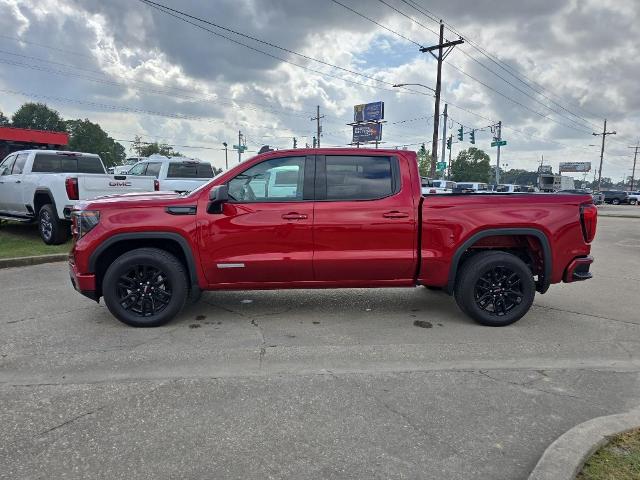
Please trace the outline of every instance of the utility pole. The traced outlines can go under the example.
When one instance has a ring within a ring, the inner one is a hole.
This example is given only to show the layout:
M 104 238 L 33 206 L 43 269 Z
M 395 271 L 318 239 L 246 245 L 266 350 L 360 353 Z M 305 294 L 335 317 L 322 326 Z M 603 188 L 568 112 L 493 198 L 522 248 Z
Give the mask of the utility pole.
M 316 135 L 317 139 L 315 143 L 314 141 L 314 147 L 315 149 L 315 144 L 317 144 L 317 148 L 320 148 L 320 138 L 322 129 L 321 128 L 320 119 L 325 117 L 320 115 L 320 107 L 318 104 L 317 108 L 317 112 L 316 117 L 312 117 L 311 120 L 315 120 L 317 123 L 316 128 L 317 126 L 317 133 Z
M 223 144 L 225 151 L 225 171 L 228 170 L 228 146 L 227 142 L 223 142 Z
M 635 171 L 636 167 L 636 163 L 638 151 L 640 147 L 640 143 L 639 142 L 636 146 L 628 147 L 629 148 L 633 148 L 635 149 L 633 166 L 631 179 L 630 184 L 630 191 L 634 191 Z
M 238 143 L 237 145 L 233 145 L 233 149 L 238 151 L 238 163 L 241 163 L 241 156 L 243 152 L 247 149 L 246 145 L 244 143 L 244 138 L 240 130 L 239 129 L 238 136 Z M 226 144 L 225 147 L 226 149 Z
M 447 127 L 447 119 L 448 121 L 447 110 L 448 104 L 445 103 L 443 114 L 443 128 L 442 145 L 441 162 L 443 163 L 445 162 L 445 158 Z M 445 173 L 443 169 L 442 175 L 442 179 L 446 178 L 445 177 Z
M 449 138 L 449 143 L 451 146 L 451 148 L 449 150 L 448 171 L 447 179 L 450 180 L 451 176 L 451 167 L 452 147 L 452 140 L 453 136 L 451 134 Z
M 597 136 L 602 136 L 601 152 L 600 159 L 600 163 L 598 173 L 598 192 L 601 188 L 601 180 L 603 161 L 604 152 L 605 144 L 605 137 L 608 135 L 615 135 L 617 131 L 607 132 L 607 121 L 605 118 L 604 122 L 603 133 L 592 133 L 592 135 Z
M 438 138 L 440 107 L 441 83 L 442 76 L 441 72 L 442 68 L 442 62 L 455 46 L 465 42 L 461 37 L 457 40 L 444 42 L 444 23 L 440 19 L 439 42 L 437 45 L 429 47 L 423 47 L 419 49 L 422 53 L 429 52 L 437 61 L 437 74 L 435 94 L 434 123 L 433 139 L 432 140 L 430 177 L 434 178 L 436 169 Z M 438 51 L 438 55 L 433 53 L 434 49 Z
M 293 149 L 296 149 L 297 147 L 297 140 L 294 136 L 293 138 Z
M 495 137 L 497 141 L 497 161 L 495 177 L 496 179 L 496 185 L 500 185 L 500 163 L 501 141 L 501 129 L 502 123 L 503 122 L 499 121 L 497 127 L 497 134 Z

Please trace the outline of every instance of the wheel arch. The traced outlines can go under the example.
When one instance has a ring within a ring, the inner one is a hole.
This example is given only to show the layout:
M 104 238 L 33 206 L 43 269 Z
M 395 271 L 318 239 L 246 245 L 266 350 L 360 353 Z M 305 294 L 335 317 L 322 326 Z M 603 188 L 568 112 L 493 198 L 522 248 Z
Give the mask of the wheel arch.
M 37 188 L 35 191 L 33 201 L 34 214 L 37 219 L 37 217 L 41 208 L 46 204 L 52 204 L 53 208 L 57 215 L 57 208 L 54 197 L 50 189 L 46 188 Z
M 96 292 L 100 295 L 102 291 L 102 280 L 107 269 L 111 262 L 124 253 L 135 249 L 148 247 L 161 249 L 175 255 L 184 265 L 187 270 L 187 276 L 190 288 L 200 288 L 199 286 L 196 263 L 190 246 L 187 240 L 179 234 L 170 232 L 139 232 L 117 234 L 102 242 L 91 255 L 89 259 L 89 272 L 95 274 L 96 280 Z
M 491 237 L 504 237 L 504 236 L 521 238 L 531 236 L 538 240 L 542 253 L 542 278 L 536 282 L 536 288 L 538 292 L 545 293 L 550 285 L 552 273 L 552 253 L 550 243 L 546 234 L 541 230 L 534 228 L 500 228 L 496 229 L 485 229 L 474 234 L 465 241 L 456 251 L 451 262 L 447 287 L 447 293 L 452 294 L 454 290 L 458 272 L 463 262 L 463 256 L 476 244 L 482 240 Z M 499 247 L 495 250 L 506 250 Z

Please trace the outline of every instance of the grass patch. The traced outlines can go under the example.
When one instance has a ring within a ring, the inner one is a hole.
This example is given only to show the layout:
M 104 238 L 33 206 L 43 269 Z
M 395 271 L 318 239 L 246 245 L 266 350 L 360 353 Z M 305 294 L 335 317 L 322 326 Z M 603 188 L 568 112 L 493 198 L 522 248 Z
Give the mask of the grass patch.
M 600 448 L 585 464 L 582 471 L 576 478 L 576 480 L 636 480 L 640 479 L 640 427 L 627 433 L 621 434 L 615 437 L 606 445 Z
M 70 251 L 71 247 L 71 240 L 64 244 L 60 245 L 46 245 L 40 237 L 36 224 L 28 224 L 2 221 L 0 228 L 0 258 L 12 258 L 61 253 L 66 253 Z

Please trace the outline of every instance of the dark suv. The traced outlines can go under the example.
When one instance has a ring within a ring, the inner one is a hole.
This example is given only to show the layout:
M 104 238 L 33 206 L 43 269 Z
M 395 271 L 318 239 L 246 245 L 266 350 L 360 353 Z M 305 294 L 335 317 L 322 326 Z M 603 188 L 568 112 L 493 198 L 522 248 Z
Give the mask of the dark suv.
M 625 204 L 629 204 L 629 197 L 628 192 L 622 191 L 604 191 L 604 202 L 609 203 L 614 205 Z

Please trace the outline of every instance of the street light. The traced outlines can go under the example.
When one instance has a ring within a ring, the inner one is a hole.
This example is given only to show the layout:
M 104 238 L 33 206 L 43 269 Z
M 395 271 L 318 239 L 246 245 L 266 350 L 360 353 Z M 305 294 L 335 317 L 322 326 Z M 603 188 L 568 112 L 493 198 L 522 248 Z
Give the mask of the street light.
M 434 92 L 435 92 L 435 89 L 420 83 L 402 83 L 398 84 L 394 84 L 393 87 L 399 88 L 397 87 L 412 86 L 420 86 L 428 89 Z
M 228 146 L 227 142 L 223 142 L 223 144 L 225 151 L 225 170 L 228 170 Z

